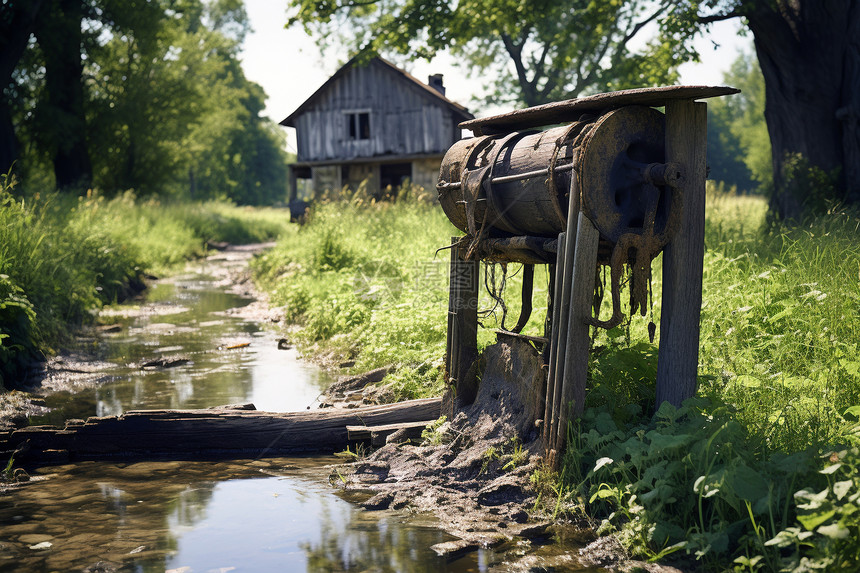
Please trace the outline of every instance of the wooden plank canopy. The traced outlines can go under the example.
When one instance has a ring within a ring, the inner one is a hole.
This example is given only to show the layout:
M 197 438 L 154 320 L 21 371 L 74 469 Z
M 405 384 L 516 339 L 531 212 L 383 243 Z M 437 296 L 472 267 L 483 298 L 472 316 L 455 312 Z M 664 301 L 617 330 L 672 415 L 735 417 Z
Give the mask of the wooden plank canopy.
M 652 107 L 665 106 L 669 101 L 686 100 L 697 100 L 739 93 L 738 89 L 725 86 L 664 86 L 666 87 L 644 88 L 605 93 L 541 105 L 489 117 L 462 122 L 459 127 L 471 130 L 476 135 L 490 135 L 525 129 L 574 121 L 584 112 L 603 112 L 629 105 L 640 105 Z
M 131 411 L 119 416 L 93 418 L 68 422 L 65 427 L 39 426 L 23 428 L 0 436 L 0 450 L 8 455 L 16 449 L 15 461 L 27 460 L 44 461 L 49 460 L 117 458 L 194 458 L 257 457 L 332 452 L 344 449 L 349 441 L 347 426 L 379 425 L 436 420 L 441 414 L 441 398 L 428 398 L 391 404 L 350 408 L 331 408 L 285 413 L 260 412 L 241 405 L 240 409 L 220 408 L 200 410 L 169 410 Z

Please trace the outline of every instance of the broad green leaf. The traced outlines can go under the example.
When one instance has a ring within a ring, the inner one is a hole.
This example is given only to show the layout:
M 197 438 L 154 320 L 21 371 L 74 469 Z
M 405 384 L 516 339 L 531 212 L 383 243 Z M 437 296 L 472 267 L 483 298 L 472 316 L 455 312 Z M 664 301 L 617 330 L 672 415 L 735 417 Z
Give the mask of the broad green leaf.
M 652 431 L 646 435 L 652 441 L 649 450 L 653 452 L 656 450 L 668 450 L 685 446 L 693 441 L 693 436 L 689 434 L 669 435 L 658 433 L 660 432 Z
M 836 496 L 837 500 L 841 500 L 850 490 L 853 484 L 852 480 L 847 480 L 843 481 L 840 481 L 833 484 L 833 491 Z
M 840 468 L 844 465 L 840 462 L 832 464 L 819 471 L 820 474 L 829 475 L 834 473 Z
M 857 405 L 846 408 L 842 415 L 847 418 L 851 417 L 855 420 L 860 420 L 860 405 Z
M 797 542 L 808 538 L 814 534 L 810 531 L 803 531 L 796 527 L 789 527 L 784 530 L 780 531 L 771 539 L 765 542 L 765 546 L 773 546 L 781 548 L 793 546 Z
M 812 531 L 832 518 L 836 514 L 836 510 L 831 508 L 828 505 L 828 508 L 823 510 L 811 510 L 805 513 L 799 513 L 797 517 L 798 520 L 807 530 Z
M 750 388 L 756 388 L 762 386 L 762 381 L 754 376 L 748 375 L 739 375 L 735 380 L 736 383 L 742 386 Z
M 614 462 L 612 458 L 607 457 L 603 457 L 598 459 L 593 470 L 592 471 L 596 473 L 599 469 L 605 466 Z
M 860 362 L 856 361 L 852 361 L 845 359 L 840 359 L 839 362 L 840 366 L 849 374 L 853 376 L 860 376 Z M 857 409 L 860 413 L 860 406 L 854 406 L 848 409 Z
M 846 539 L 850 534 L 850 530 L 842 525 L 841 523 L 833 523 L 835 524 L 824 525 L 818 528 L 817 532 L 832 539 Z
M 767 497 L 769 492 L 768 482 L 761 475 L 744 464 L 739 464 L 727 472 L 727 476 L 732 490 L 738 497 L 746 501 L 753 503 L 764 497 Z

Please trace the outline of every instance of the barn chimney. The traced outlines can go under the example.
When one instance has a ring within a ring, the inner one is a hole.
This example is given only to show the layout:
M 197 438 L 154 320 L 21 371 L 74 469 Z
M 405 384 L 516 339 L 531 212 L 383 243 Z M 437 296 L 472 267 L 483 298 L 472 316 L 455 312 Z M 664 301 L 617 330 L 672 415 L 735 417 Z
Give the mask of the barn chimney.
M 443 82 L 443 74 L 434 74 L 429 76 L 428 85 L 433 88 L 437 91 L 444 96 L 446 91 Z

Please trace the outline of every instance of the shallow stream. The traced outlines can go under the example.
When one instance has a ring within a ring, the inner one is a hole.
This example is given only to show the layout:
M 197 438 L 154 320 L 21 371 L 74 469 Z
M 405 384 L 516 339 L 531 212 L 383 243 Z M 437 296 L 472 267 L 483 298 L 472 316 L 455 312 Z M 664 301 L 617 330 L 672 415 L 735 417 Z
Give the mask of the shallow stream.
M 178 573 L 260 571 L 398 571 L 489 571 L 493 565 L 527 550 L 516 545 L 497 552 L 479 551 L 449 563 L 438 558 L 429 547 L 451 539 L 429 516 L 404 512 L 368 512 L 356 504 L 368 496 L 345 493 L 328 482 L 338 478 L 329 466 L 339 461 L 334 456 L 209 462 L 193 461 L 122 463 L 86 462 L 40 469 L 32 483 L 0 496 L 0 571 L 118 571 Z M 61 424 L 64 419 L 114 415 L 133 409 L 196 408 L 251 402 L 261 411 L 296 411 L 316 406 L 317 397 L 332 380 L 324 371 L 299 361 L 294 349 L 278 349 L 279 334 L 257 315 L 240 311 L 253 300 L 231 292 L 225 273 L 248 258 L 230 253 L 212 258 L 193 272 L 156 283 L 140 307 L 129 306 L 114 312 L 114 332 L 92 339 L 88 351 L 102 357 L 98 383 L 79 391 L 57 391 L 46 398 L 53 412 L 30 423 Z M 141 364 L 166 357 L 178 364 L 168 368 L 141 368 Z M 558 554 L 564 549 L 547 545 L 542 551 Z

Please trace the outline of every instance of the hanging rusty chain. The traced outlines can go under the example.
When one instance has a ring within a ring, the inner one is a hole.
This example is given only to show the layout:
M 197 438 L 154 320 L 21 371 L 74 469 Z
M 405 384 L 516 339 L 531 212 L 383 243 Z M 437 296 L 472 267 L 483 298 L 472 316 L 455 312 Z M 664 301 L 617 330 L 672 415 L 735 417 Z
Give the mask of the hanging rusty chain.
M 628 162 L 627 168 L 636 170 L 636 175 L 644 180 L 643 191 L 646 195 L 647 208 L 644 223 L 641 232 L 630 232 L 622 234 L 614 245 L 610 259 L 610 286 L 613 314 L 608 320 L 600 320 L 598 315 L 590 318 L 590 324 L 608 330 L 622 323 L 624 319 L 620 301 L 621 280 L 625 264 L 631 269 L 630 296 L 631 315 L 639 311 L 643 317 L 647 313 L 651 276 L 651 262 L 665 245 L 677 231 L 683 206 L 681 188 L 683 170 L 679 165 L 672 163 L 665 164 L 655 163 L 644 165 Z M 666 224 L 660 233 L 655 232 L 656 215 L 661 192 L 658 186 L 663 186 L 671 190 L 672 195 Z

